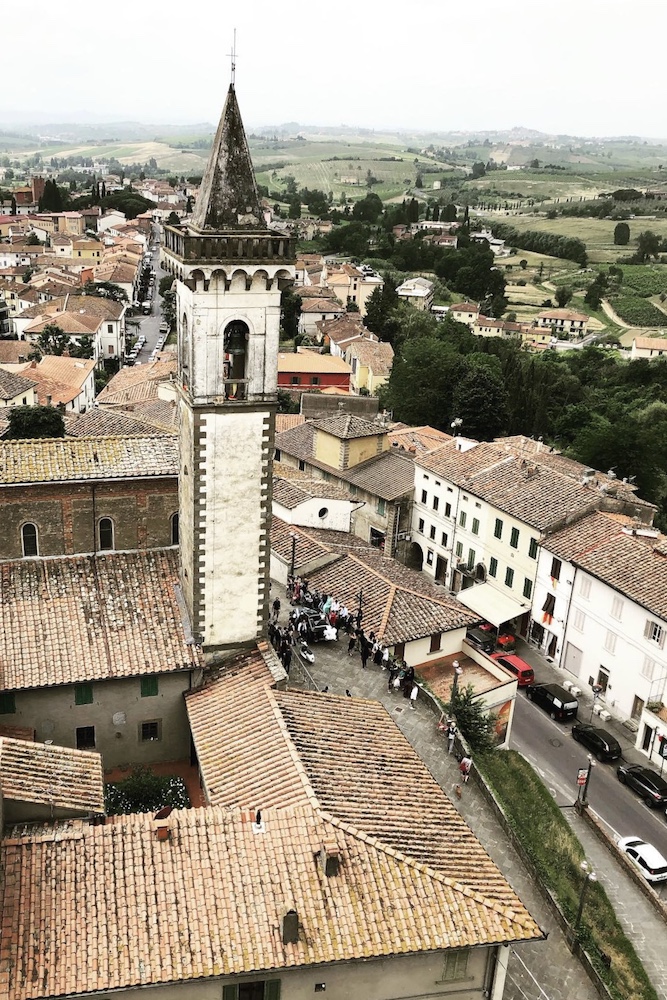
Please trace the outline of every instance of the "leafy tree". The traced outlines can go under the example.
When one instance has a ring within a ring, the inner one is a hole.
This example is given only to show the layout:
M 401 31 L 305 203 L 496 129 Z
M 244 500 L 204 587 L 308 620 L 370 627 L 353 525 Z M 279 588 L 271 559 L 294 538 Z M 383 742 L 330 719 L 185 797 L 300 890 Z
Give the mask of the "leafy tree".
M 386 273 L 383 277 L 383 285 L 375 288 L 368 299 L 366 305 L 366 313 L 364 319 L 364 325 L 372 332 L 382 337 L 389 316 L 398 304 L 398 297 L 396 293 L 396 282 Z
M 179 226 L 181 221 L 179 216 L 175 211 L 171 211 L 165 223 L 170 226 Z
M 29 283 L 31 279 L 35 272 L 33 268 L 29 267 L 25 269 L 22 275 L 22 283 L 27 284 Z
M 299 401 L 296 399 L 286 390 L 279 388 L 277 392 L 278 404 L 278 412 L 283 413 L 299 413 Z
M 65 437 L 65 428 L 63 415 L 58 408 L 47 406 L 16 406 L 9 409 L 9 426 L 6 437 L 13 439 L 60 438 Z
M 299 323 L 302 306 L 302 300 L 300 296 L 294 293 L 290 287 L 283 289 L 281 296 L 281 327 L 283 339 L 290 340 L 296 340 L 298 333 Z
M 452 201 L 443 207 L 440 213 L 440 221 L 452 222 L 457 220 L 457 210 L 456 206 Z
M 383 211 L 383 205 L 381 200 L 377 194 L 369 192 L 366 196 L 355 203 L 352 212 L 353 218 L 359 221 L 375 224 Z
M 496 716 L 486 712 L 483 704 L 475 693 L 473 685 L 468 685 L 464 688 L 458 687 L 454 693 L 447 707 L 448 713 L 454 717 L 458 727 L 473 753 L 486 753 L 494 749 L 496 744 L 495 735 Z
M 38 237 L 36 233 L 31 232 L 28 237 L 26 241 L 26 245 L 31 246 L 38 246 L 41 242 Z
M 416 177 L 415 184 L 415 188 L 420 189 L 422 189 L 424 185 L 423 184 L 423 179 L 421 173 L 418 173 Z
M 502 433 L 506 420 L 507 391 L 504 385 L 499 363 L 494 358 L 473 356 L 467 359 L 466 370 L 459 379 L 452 394 L 452 415 L 463 420 L 463 432 L 468 436 L 481 440 L 491 440 Z
M 573 293 L 572 287 L 564 286 L 560 286 L 556 288 L 555 297 L 558 307 L 563 308 L 568 304 L 572 297 Z
M 160 280 L 158 284 L 158 290 L 160 296 L 164 296 L 165 292 L 170 291 L 175 280 L 173 275 L 164 275 Z
M 472 165 L 471 177 L 474 179 L 483 177 L 486 173 L 486 168 L 484 162 L 477 162 Z
M 629 243 L 630 235 L 630 226 L 625 222 L 619 222 L 614 229 L 614 245 L 625 246 Z
M 370 231 L 366 225 L 360 222 L 355 221 L 348 224 L 334 227 L 325 239 L 325 250 L 332 253 L 342 253 L 359 258 L 367 257 L 368 253 Z
M 360 312 L 358 304 L 351 299 L 349 299 L 346 305 L 346 313 L 358 313 Z
M 44 355 L 49 355 L 62 356 L 71 346 L 72 342 L 69 336 L 55 323 L 49 323 L 44 328 L 35 342 L 34 348 L 28 357 L 38 360 Z
M 190 802 L 183 779 L 177 776 L 156 775 L 146 765 L 133 768 L 129 776 L 119 782 L 107 784 L 105 788 L 105 808 L 108 815 L 119 815 L 131 813 L 155 812 L 164 807 L 189 808 Z
M 93 338 L 87 335 L 85 335 L 80 338 L 78 342 L 73 342 L 69 352 L 72 357 L 83 359 L 92 359 L 94 356 L 94 343 Z
M 55 180 L 49 179 L 45 183 L 44 189 L 38 203 L 39 210 L 46 212 L 62 212 L 64 207 L 63 195 Z
M 657 259 L 660 249 L 661 242 L 659 237 L 650 230 L 645 230 L 640 233 L 637 239 L 637 247 L 636 256 L 639 262 L 643 263 L 652 257 Z
M 301 218 L 301 198 L 297 195 L 295 195 L 290 198 L 289 203 L 288 218 L 295 220 Z
M 16 199 L 14 195 L 12 195 L 11 200 L 10 214 L 13 216 L 17 216 L 17 203 Z
M 83 288 L 83 295 L 105 298 L 118 302 L 128 302 L 128 298 L 127 294 L 123 288 L 113 282 L 105 281 L 100 282 L 88 281 Z M 172 277 L 169 281 L 173 281 Z
M 530 168 L 535 169 L 539 169 L 540 165 L 540 163 L 539 159 L 535 158 L 530 161 L 529 166 Z
M 329 205 L 327 197 L 323 191 L 316 189 L 312 190 L 304 189 L 300 192 L 301 199 L 306 205 L 309 212 L 319 218 L 326 218 L 328 215 Z
M 521 269 L 525 270 L 526 269 L 528 265 L 528 261 L 525 259 L 521 259 L 519 263 L 521 268 Z

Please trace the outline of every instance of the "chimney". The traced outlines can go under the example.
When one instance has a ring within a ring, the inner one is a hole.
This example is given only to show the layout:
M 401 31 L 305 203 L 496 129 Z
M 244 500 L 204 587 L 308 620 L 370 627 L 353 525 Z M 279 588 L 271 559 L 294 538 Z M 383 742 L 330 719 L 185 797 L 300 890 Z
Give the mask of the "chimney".
M 154 828 L 156 840 L 160 842 L 164 842 L 171 839 L 171 831 L 168 820 L 172 810 L 172 806 L 167 806 L 157 811 L 153 818 L 154 824 Z
M 319 856 L 323 872 L 328 877 L 336 876 L 339 872 L 340 866 L 340 854 L 338 846 L 335 841 L 331 841 L 323 843 Z
M 291 909 L 283 916 L 282 933 L 282 938 L 283 944 L 297 944 L 299 932 L 298 917 L 297 910 Z
M 50 407 L 52 404 L 52 397 L 51 395 L 47 395 L 46 398 L 46 405 Z

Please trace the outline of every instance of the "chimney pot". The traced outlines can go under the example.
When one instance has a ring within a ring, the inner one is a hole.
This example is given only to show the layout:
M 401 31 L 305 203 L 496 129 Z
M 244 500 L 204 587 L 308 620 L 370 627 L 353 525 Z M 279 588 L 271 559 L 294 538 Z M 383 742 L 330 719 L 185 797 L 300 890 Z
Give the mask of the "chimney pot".
M 334 842 L 323 844 L 320 853 L 320 862 L 325 875 L 328 877 L 336 876 L 339 872 L 340 866 L 340 855 L 338 845 Z
M 46 404 L 47 406 L 51 406 L 52 404 L 52 397 L 51 395 L 47 395 L 46 398 Z
M 171 837 L 171 832 L 167 819 L 163 820 L 159 820 L 155 821 L 155 829 L 156 839 L 161 842 L 168 841 Z

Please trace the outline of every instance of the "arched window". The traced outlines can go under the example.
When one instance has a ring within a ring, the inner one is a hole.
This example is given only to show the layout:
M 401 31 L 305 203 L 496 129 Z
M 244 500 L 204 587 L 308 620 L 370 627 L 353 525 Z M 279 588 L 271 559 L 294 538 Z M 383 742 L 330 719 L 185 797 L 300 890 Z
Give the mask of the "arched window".
M 171 545 L 179 545 L 179 513 L 175 512 L 171 517 Z
M 22 538 L 23 557 L 33 557 L 39 555 L 38 546 L 38 535 L 36 525 L 32 523 L 27 523 L 22 526 L 21 532 Z
M 114 527 L 112 519 L 105 517 L 100 519 L 98 528 L 99 534 L 99 550 L 114 550 Z
M 245 399 L 245 389 L 247 346 L 249 331 L 247 324 L 243 321 L 235 320 L 228 324 L 224 333 L 224 367 L 225 397 L 232 399 Z

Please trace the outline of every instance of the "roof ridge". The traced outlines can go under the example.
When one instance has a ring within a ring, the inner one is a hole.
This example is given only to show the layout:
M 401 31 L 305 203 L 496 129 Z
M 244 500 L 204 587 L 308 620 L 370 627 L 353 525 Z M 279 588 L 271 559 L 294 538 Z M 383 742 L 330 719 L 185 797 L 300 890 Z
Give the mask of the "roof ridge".
M 354 554 L 349 551 L 345 556 L 352 559 L 362 567 L 372 573 L 389 586 L 390 590 L 392 588 L 396 589 L 396 585 L 378 570 L 364 562 Z
M 321 806 L 311 782 L 308 777 L 305 766 L 289 732 L 287 725 L 275 697 L 273 688 L 267 686 L 265 693 L 285 743 L 287 751 L 302 784 L 309 804 L 319 815 L 321 811 Z
M 396 595 L 397 585 L 392 584 L 388 600 L 385 605 L 385 610 L 378 630 L 380 635 L 384 636 L 390 615 L 393 607 L 393 603 Z
M 318 807 L 318 814 L 321 819 L 332 824 L 355 838 L 371 845 L 376 849 L 437 881 L 474 900 L 481 905 L 498 913 L 506 920 L 524 926 L 527 921 L 519 919 L 514 911 L 514 907 L 483 895 L 478 891 L 447 875 L 428 864 L 418 861 L 402 851 L 391 847 L 378 838 L 345 821 L 323 809 Z

